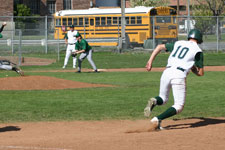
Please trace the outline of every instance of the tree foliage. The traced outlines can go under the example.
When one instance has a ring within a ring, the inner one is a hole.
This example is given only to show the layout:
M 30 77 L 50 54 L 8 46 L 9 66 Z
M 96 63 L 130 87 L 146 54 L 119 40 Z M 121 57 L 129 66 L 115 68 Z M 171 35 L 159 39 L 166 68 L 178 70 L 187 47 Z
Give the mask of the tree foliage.
M 216 26 L 215 26 L 217 23 L 217 18 L 212 16 L 223 16 L 225 11 L 225 0 L 196 0 L 197 3 L 193 4 L 192 7 L 192 15 L 193 15 L 196 22 L 195 27 L 196 28 L 198 28 L 203 33 L 206 35 L 211 33 L 214 34 Z M 219 24 L 218 26 L 220 26 Z
M 169 2 L 169 0 L 130 0 L 131 6 L 131 7 L 140 6 L 150 6 L 154 7 L 161 6 L 168 6 Z
M 204 15 L 213 16 L 224 16 L 225 14 L 225 0 L 196 0 L 196 1 L 195 5 L 192 6 L 193 10 L 193 14 L 195 15 L 199 15 L 206 16 Z
M 23 4 L 17 4 L 14 11 L 14 16 L 31 16 L 31 13 L 30 8 Z

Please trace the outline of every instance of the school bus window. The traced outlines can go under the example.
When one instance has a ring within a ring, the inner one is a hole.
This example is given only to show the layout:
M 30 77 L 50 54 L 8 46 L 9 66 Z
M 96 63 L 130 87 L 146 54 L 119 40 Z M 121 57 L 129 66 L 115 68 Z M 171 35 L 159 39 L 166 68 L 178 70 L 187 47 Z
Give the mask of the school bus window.
M 105 17 L 101 17 L 101 25 L 105 25 L 106 23 L 106 18 Z
M 72 18 L 68 18 L 68 25 L 72 25 Z
M 121 17 L 119 17 L 119 25 L 121 25 Z
M 159 23 L 171 23 L 171 17 L 169 16 L 165 16 L 163 17 L 156 17 L 156 22 Z
M 83 26 L 83 18 L 79 18 L 79 26 Z
M 63 25 L 65 25 L 66 27 L 67 23 L 67 18 L 63 18 Z
M 77 18 L 73 18 L 73 25 L 77 26 Z
M 113 24 L 118 24 L 118 18 L 117 17 L 113 17 Z
M 129 21 L 130 20 L 129 17 L 125 17 L 126 23 L 126 24 L 130 24 Z
M 85 18 L 85 25 L 89 25 L 89 18 Z
M 94 26 L 94 19 L 90 19 L 90 25 L 93 26 Z
M 100 25 L 100 17 L 96 17 L 95 20 L 95 25 L 98 26 Z
M 111 25 L 111 17 L 107 17 L 107 25 Z
M 131 24 L 136 24 L 135 21 L 135 17 L 131 17 Z
M 137 16 L 137 24 L 142 24 L 142 17 L 141 16 Z
M 55 21 L 56 26 L 60 26 L 61 24 L 61 19 L 56 19 L 56 23 Z

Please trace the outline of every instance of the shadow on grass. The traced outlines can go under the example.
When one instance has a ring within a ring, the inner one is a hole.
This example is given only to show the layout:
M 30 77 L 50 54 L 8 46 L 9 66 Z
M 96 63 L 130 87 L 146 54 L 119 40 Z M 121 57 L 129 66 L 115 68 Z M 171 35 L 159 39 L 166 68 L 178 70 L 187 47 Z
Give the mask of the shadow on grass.
M 0 133 L 3 132 L 14 131 L 18 131 L 22 129 L 16 126 L 5 126 L 7 127 L 0 128 Z
M 174 129 L 178 129 L 193 128 L 201 127 L 205 126 L 212 125 L 225 123 L 225 119 L 221 119 L 209 118 L 199 117 L 201 118 L 197 117 L 192 117 L 194 118 L 187 118 L 190 119 L 199 119 L 201 120 L 193 123 L 191 123 L 177 124 L 173 125 L 169 125 L 165 127 L 165 128 L 169 130 Z M 176 119 L 175 121 L 177 121 Z

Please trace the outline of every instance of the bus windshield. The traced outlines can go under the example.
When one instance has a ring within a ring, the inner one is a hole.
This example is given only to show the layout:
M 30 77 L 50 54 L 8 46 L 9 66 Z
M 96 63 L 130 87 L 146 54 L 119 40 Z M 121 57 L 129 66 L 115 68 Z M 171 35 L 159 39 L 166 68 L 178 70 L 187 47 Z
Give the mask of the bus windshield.
M 161 17 L 156 17 L 156 22 L 159 23 L 171 23 L 171 16 L 159 16 Z

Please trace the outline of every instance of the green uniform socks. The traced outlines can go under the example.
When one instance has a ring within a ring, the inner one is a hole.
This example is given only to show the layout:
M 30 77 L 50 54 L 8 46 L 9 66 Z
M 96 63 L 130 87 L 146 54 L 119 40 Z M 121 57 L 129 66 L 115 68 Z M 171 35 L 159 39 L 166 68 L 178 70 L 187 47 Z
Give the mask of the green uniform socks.
M 162 120 L 170 117 L 174 115 L 176 115 L 176 109 L 173 107 L 168 108 L 165 112 L 164 112 L 158 116 L 156 117 L 160 120 Z

